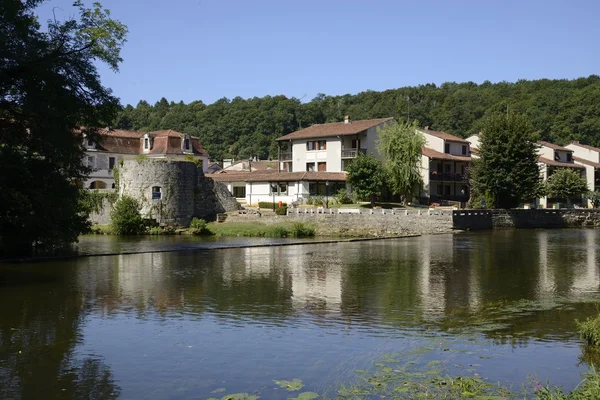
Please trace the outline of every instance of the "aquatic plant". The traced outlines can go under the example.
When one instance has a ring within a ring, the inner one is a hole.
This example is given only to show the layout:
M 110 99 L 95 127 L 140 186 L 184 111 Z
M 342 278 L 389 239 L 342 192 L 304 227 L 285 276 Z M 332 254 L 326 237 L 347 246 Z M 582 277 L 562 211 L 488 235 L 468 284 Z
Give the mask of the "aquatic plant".
M 585 341 L 588 345 L 593 346 L 600 346 L 600 314 L 594 317 L 589 317 L 583 322 L 576 321 L 577 326 L 581 339 Z
M 279 386 L 287 390 L 288 391 L 296 391 L 301 389 L 305 386 L 304 385 L 301 380 L 296 378 L 290 381 L 284 380 L 274 380 L 275 383 Z

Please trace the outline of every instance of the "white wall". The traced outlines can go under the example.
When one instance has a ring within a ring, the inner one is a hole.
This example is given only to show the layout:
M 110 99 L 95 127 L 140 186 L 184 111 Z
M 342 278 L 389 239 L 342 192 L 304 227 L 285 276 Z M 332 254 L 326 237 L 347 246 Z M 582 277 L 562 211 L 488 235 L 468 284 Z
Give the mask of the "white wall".
M 596 151 L 583 147 L 579 146 L 576 144 L 570 144 L 565 147 L 573 151 L 574 156 L 580 158 L 591 161 L 596 163 L 600 162 L 600 152 Z
M 450 150 L 449 154 L 461 156 L 469 156 L 470 151 L 469 150 L 469 145 L 466 143 L 447 141 L 444 142 L 450 144 Z M 466 153 L 467 154 L 463 154 L 462 151 L 463 146 L 467 146 Z
M 306 140 L 301 140 L 297 141 L 292 141 L 292 172 L 301 172 L 306 171 L 306 165 L 307 161 L 306 156 L 307 151 L 306 150 Z
M 444 140 L 440 138 L 421 131 L 425 138 L 426 144 L 425 142 L 425 147 L 427 147 L 439 152 L 444 153 Z
M 420 197 L 428 197 L 430 192 L 430 172 L 429 168 L 430 164 L 430 158 L 424 155 L 421 155 L 421 164 L 420 168 L 421 172 L 421 176 L 423 181 L 423 189 Z
M 339 137 L 327 139 L 326 152 L 325 157 L 327 164 L 326 172 L 342 172 L 342 162 L 341 157 L 342 143 L 342 139 Z
M 480 145 L 480 135 L 476 134 L 469 137 L 466 140 L 470 142 L 471 146 L 469 146 L 473 149 L 479 149 Z

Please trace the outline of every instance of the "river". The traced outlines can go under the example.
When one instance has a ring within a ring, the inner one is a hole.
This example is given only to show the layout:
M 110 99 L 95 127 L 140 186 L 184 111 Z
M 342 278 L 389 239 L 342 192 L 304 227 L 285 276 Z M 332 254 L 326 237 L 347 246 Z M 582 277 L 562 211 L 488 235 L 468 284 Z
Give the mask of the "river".
M 247 248 L 210 249 L 222 245 L 266 244 L 268 240 L 245 239 L 211 242 L 203 239 L 177 238 L 122 240 L 86 236 L 79 246 L 81 253 L 180 249 L 172 252 L 87 257 L 41 263 L 0 265 L 0 399 L 84 399 L 97 398 L 155 399 L 220 398 L 229 393 L 253 393 L 263 399 L 286 399 L 288 393 L 273 381 L 300 379 L 304 390 L 334 396 L 340 386 L 354 383 L 362 372 L 374 371 L 386 358 L 397 357 L 418 365 L 442 364 L 450 373 L 481 377 L 509 385 L 527 384 L 531 376 L 573 389 L 587 369 L 573 321 L 597 314 L 600 295 L 600 230 L 509 230 L 372 241 Z

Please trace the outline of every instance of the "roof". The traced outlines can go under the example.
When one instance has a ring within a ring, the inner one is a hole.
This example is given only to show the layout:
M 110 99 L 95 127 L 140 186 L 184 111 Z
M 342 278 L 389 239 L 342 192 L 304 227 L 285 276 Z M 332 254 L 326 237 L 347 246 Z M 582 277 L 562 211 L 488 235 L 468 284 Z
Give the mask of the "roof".
M 580 163 L 584 165 L 591 166 L 595 168 L 599 168 L 600 170 L 600 163 L 595 162 L 584 159 L 577 157 L 573 157 L 574 161 Z
M 243 172 L 237 171 L 228 173 L 220 170 L 220 173 L 212 174 L 207 174 L 205 175 L 217 181 L 232 182 L 283 182 L 306 181 L 346 181 L 346 172 L 320 172 L 316 171 L 304 172 L 282 172 L 272 171 L 268 172 L 264 171 L 251 172 Z
M 572 152 L 572 150 L 555 144 L 549 142 L 543 141 L 538 141 L 538 144 L 556 150 L 571 152 Z
M 550 166 L 563 167 L 569 168 L 584 169 L 585 167 L 581 165 L 578 165 L 573 163 L 561 162 L 552 160 L 542 157 L 538 157 L 538 162 L 543 163 Z
M 186 135 L 185 134 L 172 130 L 158 130 L 160 131 L 156 131 L 148 132 L 149 135 L 153 137 L 183 137 Z
M 466 140 L 442 131 L 435 131 L 429 130 L 426 126 L 426 128 L 420 130 L 423 132 L 442 139 L 448 141 L 458 142 L 462 143 L 469 144 L 470 142 Z
M 479 150 L 475 148 L 472 148 L 471 146 L 470 150 L 472 155 L 479 156 L 480 154 Z
M 589 145 L 581 144 L 580 142 L 576 141 L 574 142 L 572 142 L 571 145 L 573 145 L 588 149 L 593 151 L 600 152 L 600 148 L 594 147 Z
M 469 156 L 460 156 L 444 153 L 442 153 L 427 147 L 422 147 L 422 154 L 427 157 L 431 159 L 437 159 L 457 161 L 462 161 L 469 162 L 473 159 Z
M 222 169 L 225 171 L 236 172 L 241 171 L 248 172 L 251 166 L 252 171 L 269 170 L 276 170 L 279 162 L 278 160 L 267 160 L 257 161 L 239 160 L 228 166 Z
M 102 136 L 115 137 L 141 138 L 144 134 L 143 132 L 139 132 L 135 131 L 118 129 L 108 128 L 104 129 L 102 129 L 97 132 Z
M 96 146 L 96 149 L 100 151 L 104 151 L 112 153 L 125 154 L 141 154 L 141 146 L 140 139 L 136 137 L 130 137 L 115 135 L 106 135 L 104 134 L 99 136 L 99 141 Z
M 183 140 L 183 136 L 166 135 L 154 137 L 152 147 L 148 154 L 154 155 L 159 154 L 179 154 L 181 155 L 190 153 L 183 151 L 181 141 Z M 192 154 L 199 155 L 208 155 L 202 147 L 198 138 L 191 138 Z
M 321 124 L 316 124 L 304 129 L 282 136 L 276 140 L 285 140 L 302 139 L 328 137 L 334 136 L 351 135 L 357 134 L 368 129 L 393 120 L 393 116 L 388 118 L 372 119 L 366 120 L 350 121 L 349 123 L 341 122 Z

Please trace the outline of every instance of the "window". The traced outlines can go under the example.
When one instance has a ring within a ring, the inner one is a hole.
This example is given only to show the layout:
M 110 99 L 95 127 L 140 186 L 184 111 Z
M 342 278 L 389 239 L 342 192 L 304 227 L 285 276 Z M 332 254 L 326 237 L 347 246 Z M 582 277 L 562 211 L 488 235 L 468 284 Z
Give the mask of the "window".
M 326 150 L 326 141 L 322 140 L 323 141 L 307 141 L 306 147 L 307 151 Z
M 152 200 L 160 200 L 162 196 L 161 189 L 162 188 L 158 186 L 154 186 L 153 188 L 152 186 Z
M 467 155 L 467 147 L 468 146 L 464 145 L 462 147 L 462 153 L 463 155 Z
M 449 164 L 445 164 L 445 173 L 450 173 L 451 171 L 451 165 Z
M 189 150 L 190 148 L 190 139 L 186 138 L 185 140 L 184 138 L 184 146 L 185 150 Z
M 566 161 L 568 162 L 572 162 L 572 153 L 566 153 Z
M 556 150 L 554 153 L 554 157 L 555 161 L 561 161 L 561 159 L 559 154 Z
M 352 143 L 351 145 L 352 149 L 360 149 L 360 139 L 353 139 L 351 143 Z
M 147 137 L 145 138 L 144 139 L 144 149 L 147 150 L 148 150 L 150 146 L 149 143 L 149 138 Z
M 445 194 L 446 196 L 450 196 L 451 194 L 451 187 L 450 185 L 446 185 L 445 188 Z
M 114 169 L 115 163 L 115 157 L 109 157 L 109 164 L 108 169 L 110 170 Z
M 87 143 L 88 147 L 94 147 L 94 143 L 92 139 L 87 139 Z
M 244 186 L 240 186 L 242 187 L 233 187 L 233 193 L 234 197 L 239 198 L 245 198 L 246 196 L 246 187 Z
M 280 183 L 278 188 L 279 194 L 280 195 L 287 195 L 288 185 L 287 183 Z
M 315 164 L 313 163 L 307 163 L 306 166 L 306 171 L 309 172 L 315 171 Z
M 320 172 L 326 172 L 326 162 L 318 162 L 317 165 L 317 170 Z
M 449 143 L 445 143 L 444 148 L 444 152 L 446 153 L 450 153 L 450 145 Z
M 442 195 L 443 193 L 442 186 L 443 185 L 439 184 L 437 186 L 437 195 Z

